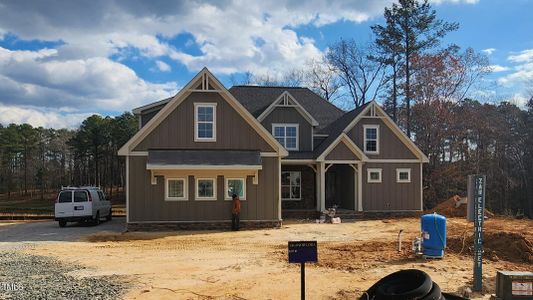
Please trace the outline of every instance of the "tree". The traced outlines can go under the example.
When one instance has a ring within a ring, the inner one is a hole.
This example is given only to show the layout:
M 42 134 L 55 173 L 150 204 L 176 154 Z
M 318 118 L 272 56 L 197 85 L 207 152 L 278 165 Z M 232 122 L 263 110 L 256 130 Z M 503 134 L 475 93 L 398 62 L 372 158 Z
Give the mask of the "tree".
M 383 58 L 391 60 L 395 64 L 401 60 L 403 63 L 403 73 L 404 85 L 403 89 L 406 119 L 406 127 L 407 135 L 410 136 L 411 132 L 411 79 L 412 75 L 411 64 L 413 56 L 421 54 L 425 51 L 433 48 L 439 45 L 440 41 L 448 32 L 458 29 L 458 23 L 450 23 L 437 19 L 435 10 L 432 10 L 427 0 L 420 2 L 417 0 L 399 0 L 398 4 L 394 3 L 391 8 L 385 8 L 384 14 L 386 26 L 375 26 L 373 30 L 376 34 L 377 38 L 377 45 Z
M 336 73 L 334 67 L 328 63 L 326 57 L 319 60 L 313 59 L 307 62 L 305 73 L 305 80 L 309 88 L 314 92 L 329 102 L 333 102 L 340 97 L 340 89 L 342 85 L 340 78 Z
M 487 74 L 491 71 L 488 59 L 485 55 L 476 53 L 471 47 L 461 52 L 458 46 L 453 46 L 433 54 L 419 54 L 413 55 L 412 62 L 413 77 L 411 86 L 412 98 L 415 103 L 421 102 L 440 101 L 462 101 L 466 96 L 471 87 Z
M 385 82 L 384 63 L 372 59 L 370 55 L 372 50 L 370 45 L 360 46 L 353 40 L 341 40 L 330 47 L 326 54 L 327 62 L 334 67 L 336 72 L 342 80 L 343 87 L 347 89 L 354 102 L 356 108 L 362 106 L 368 101 L 373 100 L 380 91 Z

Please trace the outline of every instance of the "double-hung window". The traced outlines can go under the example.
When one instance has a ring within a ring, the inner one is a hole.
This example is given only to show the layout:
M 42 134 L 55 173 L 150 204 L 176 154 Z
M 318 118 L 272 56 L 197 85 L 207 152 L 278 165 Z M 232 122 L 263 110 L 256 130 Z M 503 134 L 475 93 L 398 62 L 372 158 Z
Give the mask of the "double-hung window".
M 216 178 L 197 178 L 196 181 L 196 200 L 216 200 Z
M 365 125 L 363 126 L 364 132 L 364 151 L 365 153 L 374 154 L 379 154 L 379 125 Z
M 272 129 L 273 135 L 278 142 L 288 150 L 298 150 L 298 124 L 272 124 Z
M 187 201 L 187 180 L 184 178 L 166 178 L 165 189 L 165 200 L 170 201 Z
M 301 200 L 301 172 L 293 171 L 283 171 L 281 175 L 281 188 L 282 200 Z
M 216 141 L 216 103 L 194 103 L 195 117 L 195 126 L 194 130 L 195 134 L 195 141 L 203 141 L 212 142 Z
M 245 200 L 246 198 L 246 182 L 245 178 L 226 178 L 226 195 L 225 199 L 228 200 L 232 200 L 232 195 L 234 194 L 238 196 L 240 200 Z

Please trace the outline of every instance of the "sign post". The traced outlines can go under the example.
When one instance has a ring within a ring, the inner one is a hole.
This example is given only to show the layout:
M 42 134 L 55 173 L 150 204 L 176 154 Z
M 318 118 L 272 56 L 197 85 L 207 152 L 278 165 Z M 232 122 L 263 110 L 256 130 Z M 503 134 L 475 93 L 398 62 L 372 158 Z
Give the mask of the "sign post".
M 473 216 L 474 226 L 474 267 L 473 274 L 474 278 L 473 291 L 482 291 L 482 266 L 483 244 L 483 227 L 484 217 L 485 199 L 486 177 L 485 175 L 469 175 L 468 186 L 469 197 L 468 201 L 471 207 L 470 201 L 473 201 L 473 214 L 470 214 L 471 219 Z
M 299 263 L 301 266 L 301 299 L 305 300 L 305 263 L 310 262 L 317 263 L 317 241 L 288 241 L 288 255 L 289 263 Z

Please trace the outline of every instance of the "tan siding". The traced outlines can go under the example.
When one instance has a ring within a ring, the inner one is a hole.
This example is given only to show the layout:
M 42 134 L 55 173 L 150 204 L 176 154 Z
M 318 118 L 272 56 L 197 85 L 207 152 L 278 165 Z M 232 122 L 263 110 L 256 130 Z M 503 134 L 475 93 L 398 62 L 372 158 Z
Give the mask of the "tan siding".
M 348 135 L 360 149 L 364 151 L 364 137 L 363 126 L 366 125 L 375 124 L 379 125 L 379 155 L 365 153 L 371 159 L 415 159 L 417 158 L 412 152 L 392 131 L 381 119 L 375 118 L 362 118 L 348 133 Z
M 369 211 L 407 210 L 420 210 L 421 197 L 420 163 L 368 163 L 363 166 L 362 178 L 363 186 L 363 211 Z M 396 183 L 396 168 L 411 168 L 411 183 Z M 367 168 L 382 168 L 382 183 L 368 183 L 367 176 Z
M 272 123 L 299 123 L 299 151 L 312 151 L 312 126 L 295 108 L 291 107 L 276 107 L 262 122 L 263 126 L 270 132 L 272 133 Z
M 242 149 L 268 151 L 274 151 L 270 145 L 247 123 L 239 113 L 235 110 L 217 93 L 192 93 L 151 132 L 135 149 L 135 151 L 145 151 L 149 149 L 218 149 Z M 216 112 L 216 142 L 194 142 L 194 102 L 217 103 Z
M 349 149 L 342 141 L 326 156 L 326 160 L 360 160 L 360 158 Z
M 231 201 L 224 200 L 225 180 L 225 171 L 217 171 L 214 175 L 201 177 L 217 177 L 217 201 L 195 201 L 195 176 L 189 175 L 179 177 L 188 177 L 188 201 L 164 201 L 164 187 L 165 181 L 163 176 L 157 176 L 157 185 L 151 185 L 150 172 L 146 170 L 146 157 L 140 156 L 129 157 L 130 171 L 129 204 L 129 222 L 162 221 L 200 221 L 231 220 Z M 254 185 L 252 176 L 246 176 L 247 187 L 246 185 L 247 197 L 242 202 L 241 220 L 278 220 L 278 157 L 268 158 L 264 157 L 263 161 L 262 170 L 259 171 L 259 185 Z M 236 177 L 232 174 L 227 177 Z

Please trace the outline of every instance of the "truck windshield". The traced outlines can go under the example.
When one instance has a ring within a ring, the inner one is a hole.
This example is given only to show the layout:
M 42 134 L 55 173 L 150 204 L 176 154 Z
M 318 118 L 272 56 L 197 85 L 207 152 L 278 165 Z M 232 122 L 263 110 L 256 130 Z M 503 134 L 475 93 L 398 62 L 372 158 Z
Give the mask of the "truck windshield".
M 59 195 L 58 203 L 63 203 L 72 202 L 72 191 L 62 191 Z
M 87 202 L 88 200 L 87 193 L 84 191 L 75 191 L 74 194 L 74 202 Z

